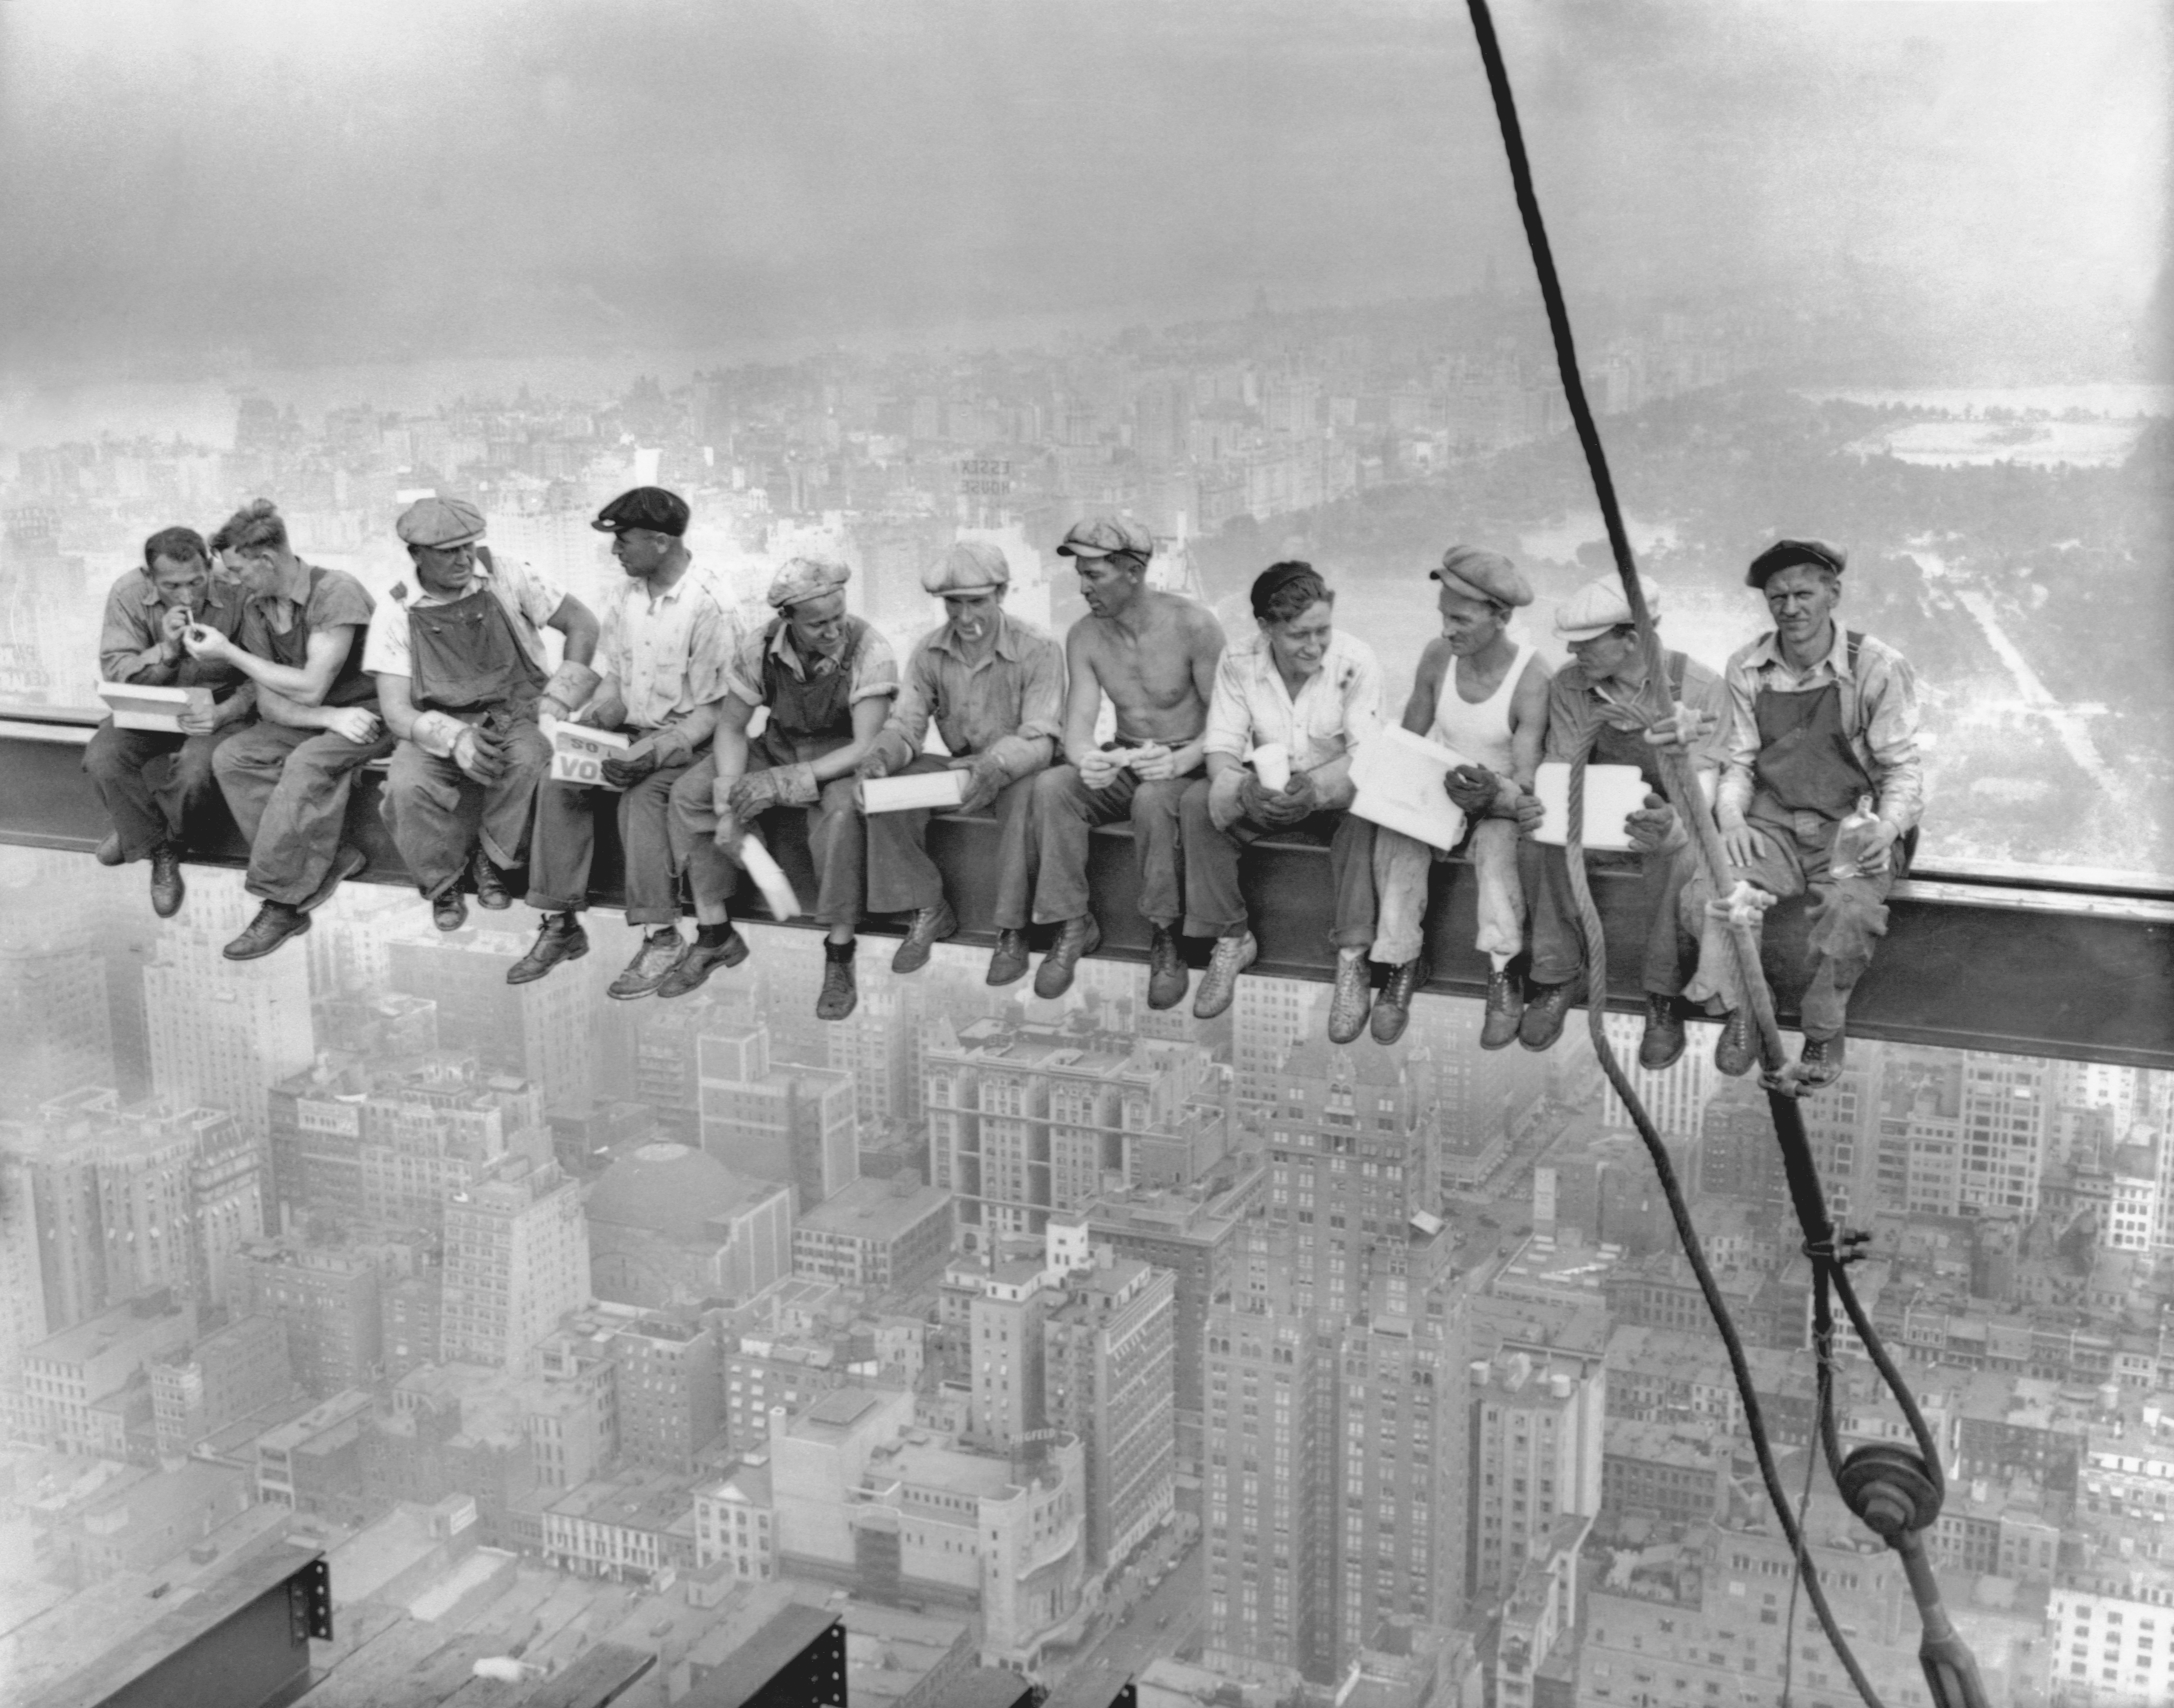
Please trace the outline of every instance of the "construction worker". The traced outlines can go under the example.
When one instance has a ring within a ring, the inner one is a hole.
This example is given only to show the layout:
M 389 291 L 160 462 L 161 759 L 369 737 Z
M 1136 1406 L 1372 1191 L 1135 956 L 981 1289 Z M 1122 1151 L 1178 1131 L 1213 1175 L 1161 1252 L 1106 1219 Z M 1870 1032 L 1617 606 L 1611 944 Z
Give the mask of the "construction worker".
M 946 621 L 917 642 L 909 657 L 901 690 L 877 740 L 857 766 L 862 780 L 953 770 L 966 773 L 958 813 L 979 813 L 995 808 L 999 826 L 994 915 L 999 937 L 986 976 L 990 986 L 1009 985 L 1025 975 L 1032 878 L 1033 778 L 1048 767 L 1062 729 L 1064 680 L 1063 651 L 1050 635 L 1004 611 L 1010 570 L 1003 549 L 986 541 L 958 542 L 922 576 L 925 591 L 943 601 Z M 867 905 L 871 914 L 911 912 L 911 925 L 892 959 L 895 972 L 914 972 L 927 963 L 933 943 L 955 933 L 958 921 L 925 846 L 928 811 L 907 810 L 867 815 Z M 933 720 L 949 757 L 923 754 L 922 746 Z
M 1466 762 L 1447 775 L 1447 792 L 1472 823 L 1467 845 L 1477 886 L 1477 949 L 1490 958 L 1490 970 L 1479 1042 L 1484 1049 L 1502 1049 L 1517 1039 L 1524 1005 L 1522 985 L 1510 966 L 1524 949 L 1526 907 L 1520 869 L 1518 806 L 1530 794 L 1546 727 L 1550 669 L 1531 644 L 1512 640 L 1506 630 L 1512 612 L 1533 603 L 1526 579 L 1506 556 L 1479 548 L 1457 544 L 1429 574 L 1437 582 L 1441 635 L 1422 654 L 1402 727 L 1457 752 Z M 1393 1042 L 1407 1025 L 1411 995 L 1430 977 L 1423 931 L 1431 865 L 1447 852 L 1383 827 L 1376 832 L 1374 867 L 1381 921 L 1376 956 L 1393 967 L 1388 982 L 1374 1009 L 1373 1034 L 1382 1043 Z
M 1586 857 L 1600 867 L 1629 865 L 1641 875 L 1641 981 L 1648 1001 L 1639 1053 L 1640 1067 L 1657 1072 L 1674 1063 L 1686 1046 L 1680 1003 L 1690 943 L 1679 926 L 1679 898 L 1695 862 L 1688 830 L 1663 796 L 1658 749 L 1676 743 L 1679 728 L 1703 732 L 1701 743 L 1690 749 L 1695 768 L 1712 770 L 1724 693 L 1719 675 L 1679 651 L 1664 651 L 1666 711 L 1648 727 L 1647 658 L 1620 581 L 1611 574 L 1577 589 L 1557 608 L 1554 628 L 1572 656 L 1551 682 L 1542 759 L 1630 766 L 1638 769 L 1649 792 L 1628 822 L 1632 852 L 1593 851 Z M 1518 1029 L 1519 1042 L 1528 1050 L 1545 1050 L 1560 1035 L 1568 1009 L 1587 997 L 1582 934 L 1563 847 L 1538 846 L 1525 870 L 1532 916 L 1532 982 Z M 1528 835 L 1541 821 L 1539 802 L 1528 795 L 1517 803 L 1521 826 Z M 1656 625 L 1660 620 L 1660 589 L 1641 578 L 1641 591 Z
M 1140 882 L 1139 909 L 1151 926 L 1148 1005 L 1165 1010 L 1182 1001 L 1190 979 L 1177 941 L 1184 909 L 1179 805 L 1203 764 L 1207 711 L 1225 635 L 1213 613 L 1198 603 L 1145 584 L 1154 538 L 1129 518 L 1081 521 L 1070 529 L 1057 551 L 1074 559 L 1088 613 L 1071 628 L 1066 640 L 1068 684 L 1063 746 L 1065 760 L 1036 779 L 1036 921 L 1059 925 L 1058 936 L 1036 973 L 1035 993 L 1052 999 L 1069 990 L 1079 959 L 1099 946 L 1101 933 L 1090 910 L 1087 872 L 1090 833 L 1094 827 L 1129 818 Z M 1101 700 L 1106 693 L 1116 711 L 1115 739 L 1106 748 L 1095 739 Z
M 532 950 L 506 972 L 509 984 L 530 982 L 589 949 L 578 915 L 587 907 L 594 841 L 594 813 L 616 789 L 627 923 L 644 928 L 643 943 L 606 990 L 616 1000 L 634 1000 L 655 992 L 687 947 L 678 932 L 679 857 L 670 824 L 671 790 L 702 755 L 711 738 L 739 623 L 710 579 L 697 570 L 684 540 L 691 515 L 684 498 L 662 488 L 646 486 L 624 492 L 602 508 L 591 527 L 614 536 L 611 550 L 625 576 L 606 608 L 593 662 L 602 678 L 588 704 L 576 708 L 570 721 L 631 735 L 625 754 L 603 762 L 606 788 L 547 779 L 538 786 L 527 903 L 545 915 Z
M 126 571 L 109 591 L 99 642 L 101 680 L 160 687 L 203 687 L 213 691 L 212 706 L 181 711 L 180 732 L 119 729 L 111 717 L 100 725 L 84 749 L 83 768 L 92 779 L 115 828 L 94 851 L 100 863 L 111 867 L 149 858 L 153 910 L 161 918 L 174 916 L 186 897 L 180 858 L 190 817 L 216 792 L 212 761 L 217 747 L 245 724 L 254 710 L 257 687 L 229 662 L 197 660 L 186 651 L 182 636 L 193 623 L 232 637 L 242 615 L 239 591 L 214 580 L 206 542 L 194 530 L 176 526 L 152 534 L 143 543 L 143 567 Z
M 1917 685 L 1910 663 L 1886 642 L 1847 630 L 1835 619 L 1848 556 L 1843 549 L 1820 540 L 1782 538 L 1752 559 L 1745 584 L 1760 592 L 1776 626 L 1729 659 L 1716 814 L 1728 866 L 1728 881 L 1759 892 L 1747 911 L 1757 932 L 1760 900 L 1808 894 L 1807 981 L 1799 1006 L 1804 1039 L 1797 1078 L 1806 1089 L 1830 1084 L 1842 1072 L 1847 1000 L 1887 927 L 1886 895 L 1906 864 L 1924 801 Z M 1684 892 L 1685 924 L 1701 937 L 1697 975 L 1686 993 L 1726 1013 L 1715 1064 L 1729 1075 L 1744 1074 L 1757 1060 L 1757 1044 L 1726 921 L 1706 905 L 1714 898 L 1701 874 Z M 1869 802 L 1871 819 L 1846 826 L 1861 802 Z
M 735 966 L 749 951 L 728 920 L 741 835 L 760 824 L 768 841 L 798 817 L 818 874 L 814 918 L 826 927 L 825 975 L 815 1011 L 823 1020 L 845 1019 L 857 1006 L 856 931 L 864 903 L 866 840 L 857 796 L 857 770 L 882 729 L 899 688 L 895 654 L 873 626 L 845 611 L 848 566 L 823 559 L 796 557 L 779 569 L 766 594 L 776 616 L 764 629 L 746 632 L 729 662 L 713 752 L 676 784 L 672 799 L 675 831 L 686 851 L 699 930 L 697 942 L 659 992 L 668 997 L 695 989 L 719 965 Z M 749 739 L 748 723 L 761 706 L 770 713 L 761 736 Z
M 1371 995 L 1366 951 L 1375 941 L 1374 825 L 1347 811 L 1355 793 L 1349 776 L 1354 749 L 1382 726 L 1382 672 L 1371 648 L 1333 624 L 1333 593 L 1308 563 L 1294 559 L 1273 565 L 1253 581 L 1250 603 L 1259 633 L 1226 647 L 1218 662 L 1203 741 L 1205 776 L 1191 783 L 1181 802 L 1187 935 L 1214 938 L 1215 947 L 1196 995 L 1194 1015 L 1211 1019 L 1229 1008 L 1239 976 L 1258 955 L 1238 882 L 1241 849 L 1264 837 L 1327 844 L 1335 902 L 1331 936 L 1338 959 L 1327 1034 L 1335 1044 L 1354 1040 L 1367 1023 Z M 1264 780 L 1246 763 L 1249 754 L 1265 746 L 1283 749 L 1289 781 Z
M 550 770 L 551 749 L 538 727 L 538 716 L 567 717 L 594 693 L 598 622 L 587 608 L 519 560 L 495 554 L 482 543 L 484 516 L 460 498 L 430 496 L 411 504 L 394 525 L 410 556 L 419 589 L 405 606 L 389 600 L 376 608 L 364 646 L 364 667 L 376 678 L 381 715 L 399 743 L 391 760 L 380 811 L 441 932 L 459 930 L 468 917 L 460 878 L 471 871 L 479 904 L 495 911 L 511 905 L 505 873 L 526 863 L 537 786 Z M 565 636 L 565 662 L 551 673 L 542 631 L 549 627 Z
M 394 743 L 376 708 L 376 684 L 363 668 L 362 640 L 376 602 L 357 580 L 342 571 L 309 565 L 294 554 L 284 521 L 272 502 L 260 498 L 230 518 L 209 543 L 243 587 L 242 619 L 232 640 L 208 623 L 195 623 L 184 632 L 183 645 L 198 662 L 228 663 L 256 683 L 257 721 L 224 741 L 213 755 L 213 767 L 235 821 L 252 850 L 245 888 L 262 903 L 251 923 L 222 950 L 230 960 L 260 959 L 310 927 L 309 913 L 368 862 L 363 851 L 342 840 L 354 778 L 365 764 L 389 754 Z

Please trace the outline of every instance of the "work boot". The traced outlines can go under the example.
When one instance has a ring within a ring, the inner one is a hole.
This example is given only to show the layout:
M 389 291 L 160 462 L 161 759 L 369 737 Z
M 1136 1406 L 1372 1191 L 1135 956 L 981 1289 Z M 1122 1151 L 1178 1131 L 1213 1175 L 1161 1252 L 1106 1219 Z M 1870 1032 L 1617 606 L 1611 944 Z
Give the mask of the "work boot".
M 1805 1037 L 1799 1059 L 1798 1084 L 1804 1089 L 1816 1090 L 1831 1084 L 1840 1077 L 1844 1067 L 1844 1036 L 1839 1033 L 1829 1040 Z
M 953 937 L 959 928 L 955 913 L 946 900 L 934 905 L 917 910 L 910 929 L 894 955 L 892 968 L 895 973 L 911 973 L 918 970 L 928 963 L 935 942 Z
M 857 993 L 854 965 L 857 942 L 837 944 L 826 942 L 825 945 L 825 962 L 823 982 L 815 1011 L 818 1019 L 835 1022 L 849 1017 L 857 1005 Z
M 1648 992 L 1647 1012 L 1638 1053 L 1639 1067 L 1652 1073 L 1662 1071 L 1676 1063 L 1686 1048 L 1685 1027 L 1674 997 Z
M 1430 964 L 1424 954 L 1394 967 L 1382 992 L 1372 1007 L 1371 1033 L 1377 1044 L 1392 1045 L 1402 1036 L 1409 1023 L 1410 1009 L 1416 992 L 1431 978 Z
M 497 911 L 511 908 L 512 898 L 500 870 L 482 847 L 479 846 L 473 854 L 471 866 L 478 904 L 485 910 Z
M 363 851 L 350 845 L 343 845 L 338 850 L 322 883 L 312 895 L 300 904 L 300 911 L 306 913 L 313 911 L 323 904 L 346 879 L 359 875 L 368 866 L 368 857 Z
M 1732 1077 L 1744 1077 L 1758 1062 L 1758 1049 L 1752 1015 L 1747 1005 L 1728 1013 L 1715 1048 L 1714 1064 L 1720 1072 Z
M 1238 976 L 1258 958 L 1257 943 L 1249 929 L 1237 935 L 1218 937 L 1192 1008 L 1195 1018 L 1208 1019 L 1218 1017 L 1228 1009 L 1233 998 Z M 1170 1007 L 1171 1003 L 1155 1003 L 1153 994 L 1155 974 L 1150 975 L 1150 1007 Z M 1178 996 L 1183 995 L 1183 985 L 1179 985 Z
M 1102 939 L 1098 925 L 1090 913 L 1063 922 L 1057 937 L 1036 971 L 1034 984 L 1035 995 L 1047 1000 L 1061 997 L 1071 987 L 1078 959 L 1098 949 Z
M 126 863 L 121 837 L 117 831 L 111 831 L 101 840 L 94 851 L 94 857 L 100 865 L 109 867 L 117 867 Z
M 1340 948 L 1328 1026 L 1328 1040 L 1339 1045 L 1353 1042 L 1366 1027 L 1371 1006 L 1371 968 L 1363 949 Z
M 1483 1050 L 1501 1050 L 1517 1040 L 1525 1009 L 1525 998 L 1521 979 L 1511 974 L 1506 966 L 1490 970 L 1479 1042 Z
M 1029 968 L 1030 954 L 1027 932 L 1024 929 L 1004 928 L 999 930 L 997 943 L 990 959 L 986 976 L 986 983 L 992 986 L 1008 986 L 1025 976 Z
M 576 913 L 546 914 L 533 947 L 507 970 L 505 981 L 516 986 L 543 978 L 557 963 L 581 959 L 588 952 L 589 942 Z
M 1530 989 L 1518 1031 L 1518 1042 L 1528 1051 L 1544 1051 L 1552 1046 L 1562 1035 L 1568 1011 L 1583 997 L 1585 981 L 1582 975 L 1560 984 L 1536 986 Z
M 268 900 L 263 903 L 255 918 L 240 936 L 225 944 L 222 951 L 225 959 L 236 961 L 251 960 L 270 954 L 290 938 L 306 933 L 311 923 L 308 914 L 289 905 Z
M 174 917 L 183 904 L 186 890 L 179 850 L 170 843 L 161 845 L 151 852 L 149 891 L 154 914 L 161 919 Z
M 456 879 L 449 880 L 435 895 L 430 898 L 434 927 L 441 932 L 451 932 L 462 929 L 467 922 L 468 912 L 466 900 Z
M 1172 925 L 1153 923 L 1149 959 L 1148 1005 L 1150 1009 L 1165 1010 L 1174 1008 L 1184 999 L 1190 976 L 1181 955 L 1177 932 Z M 1248 965 L 1257 953 L 1257 948 L 1246 957 Z M 1250 932 L 1245 940 L 1252 943 Z
M 674 926 L 652 927 L 635 955 L 607 987 L 607 996 L 618 1000 L 633 1000 L 652 994 L 684 955 L 687 948 Z
M 705 927 L 655 989 L 657 996 L 666 1000 L 682 996 L 699 987 L 716 969 L 735 967 L 747 958 L 751 950 L 744 938 L 727 924 L 717 943 L 706 942 L 703 934 L 711 929 Z

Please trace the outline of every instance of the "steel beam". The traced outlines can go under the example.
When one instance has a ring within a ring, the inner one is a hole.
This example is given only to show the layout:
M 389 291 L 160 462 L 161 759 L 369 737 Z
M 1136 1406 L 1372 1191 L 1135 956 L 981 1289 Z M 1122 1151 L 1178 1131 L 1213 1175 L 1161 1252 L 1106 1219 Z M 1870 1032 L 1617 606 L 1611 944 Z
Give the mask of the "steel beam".
M 1891 898 L 1890 935 L 1851 1004 L 1852 1034 L 1906 1042 L 2174 1068 L 2174 890 L 2139 886 L 2101 873 L 1969 868 L 1929 860 Z M 89 852 L 108 828 L 79 759 L 94 720 L 84 713 L 0 706 L 0 841 Z M 1323 849 L 1265 841 L 1247 857 L 1243 879 L 1261 947 L 1259 973 L 1322 981 L 1335 970 L 1328 936 L 1333 899 Z M 989 818 L 933 820 L 928 844 L 960 919 L 960 943 L 992 944 L 996 825 Z M 1469 864 L 1453 859 L 1435 866 L 1428 937 L 1435 992 L 1476 997 L 1485 991 L 1488 961 L 1473 949 L 1476 887 Z M 1115 825 L 1090 838 L 1090 877 L 1107 958 L 1142 961 L 1148 946 L 1128 828 Z M 1618 1008 L 1640 1008 L 1635 882 L 1597 872 L 1593 886 L 1610 944 L 1609 1002 Z M 1802 906 L 1786 903 L 1769 920 L 1767 968 L 1785 1024 L 1793 1021 L 1804 936 Z M 408 884 L 376 811 L 382 767 L 365 774 L 350 815 L 350 838 L 370 854 L 367 881 Z M 612 815 L 600 813 L 592 900 L 601 907 L 620 905 L 622 863 Z M 232 868 L 246 864 L 246 851 L 221 808 L 196 830 L 194 861 Z M 805 896 L 814 889 L 803 837 L 785 834 L 774 851 Z M 751 886 L 744 886 L 735 912 L 758 922 L 770 916 Z M 896 934 L 898 925 L 876 922 L 872 934 Z M 1192 943 L 1196 965 L 1204 963 L 1208 944 Z

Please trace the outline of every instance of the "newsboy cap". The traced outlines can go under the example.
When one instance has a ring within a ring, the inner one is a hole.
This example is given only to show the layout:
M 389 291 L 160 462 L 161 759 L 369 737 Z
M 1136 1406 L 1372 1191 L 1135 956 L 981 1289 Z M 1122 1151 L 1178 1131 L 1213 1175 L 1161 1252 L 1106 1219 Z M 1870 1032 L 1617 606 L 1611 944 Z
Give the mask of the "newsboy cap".
M 835 561 L 807 557 L 796 557 L 785 563 L 777 571 L 765 596 L 771 607 L 782 609 L 843 587 L 851 577 L 850 567 Z
M 641 529 L 679 538 L 684 535 L 690 516 L 690 506 L 679 495 L 653 485 L 630 489 L 605 505 L 590 526 L 599 531 L 616 533 L 629 529 Z
M 397 536 L 407 544 L 443 549 L 479 539 L 487 530 L 484 517 L 475 506 L 459 498 L 435 495 L 415 500 L 394 522 Z
M 1085 559 L 1098 559 L 1120 554 L 1129 554 L 1145 560 L 1155 552 L 1152 534 L 1130 518 L 1106 517 L 1084 520 L 1073 525 L 1057 549 L 1058 554 Z
M 1485 549 L 1455 544 L 1444 551 L 1440 567 L 1430 571 L 1430 576 L 1454 592 L 1517 608 L 1532 603 L 1534 595 L 1517 566 L 1505 555 Z
M 923 570 L 921 581 L 926 592 L 936 597 L 979 592 L 1009 586 L 1009 565 L 1002 548 L 987 541 L 964 541 L 953 543 L 944 557 Z
M 1746 586 L 1762 590 L 1772 576 L 1787 568 L 1808 565 L 1840 574 L 1847 568 L 1847 553 L 1842 547 L 1814 538 L 1780 538 L 1756 556 L 1749 566 L 1745 579 Z
M 1554 620 L 1555 633 L 1568 644 L 1594 639 L 1615 627 L 1633 622 L 1633 616 L 1619 576 L 1611 574 L 1580 586 L 1557 606 Z M 1649 613 L 1657 618 L 1661 609 L 1660 590 L 1650 579 L 1641 576 L 1640 586 Z

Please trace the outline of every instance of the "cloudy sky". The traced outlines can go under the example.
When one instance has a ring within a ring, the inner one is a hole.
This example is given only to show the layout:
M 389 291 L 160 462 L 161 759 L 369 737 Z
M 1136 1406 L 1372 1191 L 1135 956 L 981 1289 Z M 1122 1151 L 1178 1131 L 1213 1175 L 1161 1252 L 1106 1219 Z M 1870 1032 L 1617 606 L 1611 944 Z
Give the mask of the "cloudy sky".
M 683 0 L 0 0 L 0 376 L 252 359 L 326 362 L 575 349 L 746 349 L 766 340 L 961 334 L 998 321 L 1102 325 L 1238 311 L 1263 287 L 1279 306 L 1437 293 L 1474 283 L 1490 257 L 1520 289 L 1528 277 L 1464 7 L 1369 0 L 872 0 L 729 5 Z M 2034 330 L 2065 314 L 2142 326 L 2162 282 L 2168 189 L 2169 11 L 2152 0 L 1868 3 L 1500 0 L 1501 22 L 1561 262 L 1574 287 L 1636 297 L 1902 278 L 1934 294 L 1996 360 L 2029 353 Z

